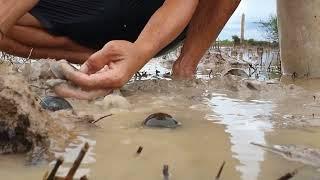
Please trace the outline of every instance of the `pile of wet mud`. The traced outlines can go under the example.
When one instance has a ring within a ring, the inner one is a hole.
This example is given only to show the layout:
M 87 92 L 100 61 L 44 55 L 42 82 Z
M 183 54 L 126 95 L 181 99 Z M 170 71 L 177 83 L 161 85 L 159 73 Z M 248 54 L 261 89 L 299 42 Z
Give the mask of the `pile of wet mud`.
M 57 61 L 48 59 L 43 59 L 32 63 L 18 64 L 2 64 L 3 67 L 0 78 L 0 154 L 27 154 L 27 162 L 34 164 L 44 160 L 50 160 L 55 157 L 53 152 L 60 151 L 64 151 L 65 147 L 77 136 L 77 131 L 82 128 L 82 124 L 86 127 L 95 127 L 94 123 L 99 119 L 90 114 L 76 112 L 72 106 L 72 99 L 67 100 L 63 98 L 57 97 L 52 87 L 48 85 L 48 81 L 58 79 L 50 68 Z M 101 97 L 99 101 L 96 101 L 97 105 L 103 108 L 129 108 L 130 104 L 120 95 L 115 93 L 105 98 Z
M 39 98 L 31 90 L 28 84 L 21 75 L 1 75 L 0 80 L 0 150 L 0 154 L 17 153 L 28 153 L 29 155 L 30 161 L 36 161 L 46 157 L 49 153 L 49 150 L 52 140 L 64 137 L 67 137 L 67 129 L 55 122 L 55 120 L 51 118 L 49 114 L 42 109 L 39 104 Z

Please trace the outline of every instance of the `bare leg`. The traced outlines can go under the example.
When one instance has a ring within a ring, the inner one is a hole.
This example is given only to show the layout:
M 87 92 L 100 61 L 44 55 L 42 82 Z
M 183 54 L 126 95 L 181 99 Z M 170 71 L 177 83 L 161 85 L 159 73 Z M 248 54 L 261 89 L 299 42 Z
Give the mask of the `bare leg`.
M 0 10 L 0 32 L 1 30 L 0 36 L 0 40 L 1 40 L 11 27 L 16 24 L 16 22 L 37 4 L 39 0 L 0 0 L 0 5 L 1 3 Z
M 18 25 L 12 27 L 7 34 L 7 37 L 16 41 L 17 41 L 22 44 L 35 48 L 63 48 L 66 50 L 76 51 L 83 52 L 89 52 L 93 53 L 95 51 L 94 50 L 87 48 L 76 43 L 66 37 L 52 35 L 45 31 L 45 30 L 37 28 L 24 26 L 16 26 Z
M 191 21 L 190 27 L 180 56 L 173 66 L 173 75 L 177 78 L 192 78 L 194 75 L 198 64 L 205 52 L 209 47 L 211 43 L 215 40 L 230 17 L 238 6 L 241 0 L 199 0 L 199 4 L 195 13 Z
M 0 42 L 0 50 L 1 50 L 10 54 L 11 54 L 22 57 L 28 57 L 32 49 L 31 58 L 43 58 L 62 59 L 66 59 L 71 62 L 80 64 L 84 62 L 91 56 L 92 52 L 86 52 L 74 51 L 66 50 L 62 47 L 58 48 L 54 48 L 38 47 L 34 48 L 20 43 L 17 41 L 7 38 L 9 37 L 4 37 Z

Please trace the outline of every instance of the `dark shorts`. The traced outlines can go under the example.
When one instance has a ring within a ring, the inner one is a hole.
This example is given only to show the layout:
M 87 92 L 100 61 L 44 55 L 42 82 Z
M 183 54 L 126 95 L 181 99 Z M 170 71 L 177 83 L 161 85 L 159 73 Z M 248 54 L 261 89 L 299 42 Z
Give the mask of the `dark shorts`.
M 66 36 L 78 43 L 84 46 L 95 49 L 100 49 L 108 42 L 112 40 L 127 40 L 133 42 L 135 41 L 154 12 L 161 7 L 165 0 L 41 0 L 30 12 L 33 16 L 39 20 L 42 25 L 49 33 L 60 36 Z M 185 33 L 182 33 L 173 44 L 183 39 Z

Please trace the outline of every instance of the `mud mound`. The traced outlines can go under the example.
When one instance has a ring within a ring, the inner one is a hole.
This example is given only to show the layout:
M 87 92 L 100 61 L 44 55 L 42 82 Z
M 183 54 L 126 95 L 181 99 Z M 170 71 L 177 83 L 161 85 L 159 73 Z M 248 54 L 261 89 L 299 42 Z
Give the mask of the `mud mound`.
M 0 76 L 0 150 L 0 154 L 15 153 L 25 153 L 30 152 L 32 162 L 33 160 L 48 154 L 48 150 L 50 146 L 50 138 L 54 135 L 53 131 L 59 131 L 59 135 L 63 135 L 65 131 L 64 128 L 56 124 L 46 112 L 42 110 L 36 97 L 30 90 L 28 85 L 21 76 L 17 75 Z

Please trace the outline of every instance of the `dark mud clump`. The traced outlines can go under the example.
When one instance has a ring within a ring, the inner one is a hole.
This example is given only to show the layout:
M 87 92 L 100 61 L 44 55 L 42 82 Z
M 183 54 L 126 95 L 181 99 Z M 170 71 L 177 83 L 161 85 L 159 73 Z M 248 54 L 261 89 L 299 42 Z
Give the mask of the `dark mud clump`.
M 17 75 L 0 76 L 0 150 L 0 154 L 21 153 L 29 153 L 32 162 L 33 161 L 40 158 L 44 158 L 44 156 L 49 154 L 50 140 L 50 136 L 54 134 L 54 131 L 58 131 L 62 134 L 64 134 L 64 129 L 55 123 L 46 112 L 42 110 L 36 97 L 30 90 L 29 86 L 23 79 L 23 78 Z

